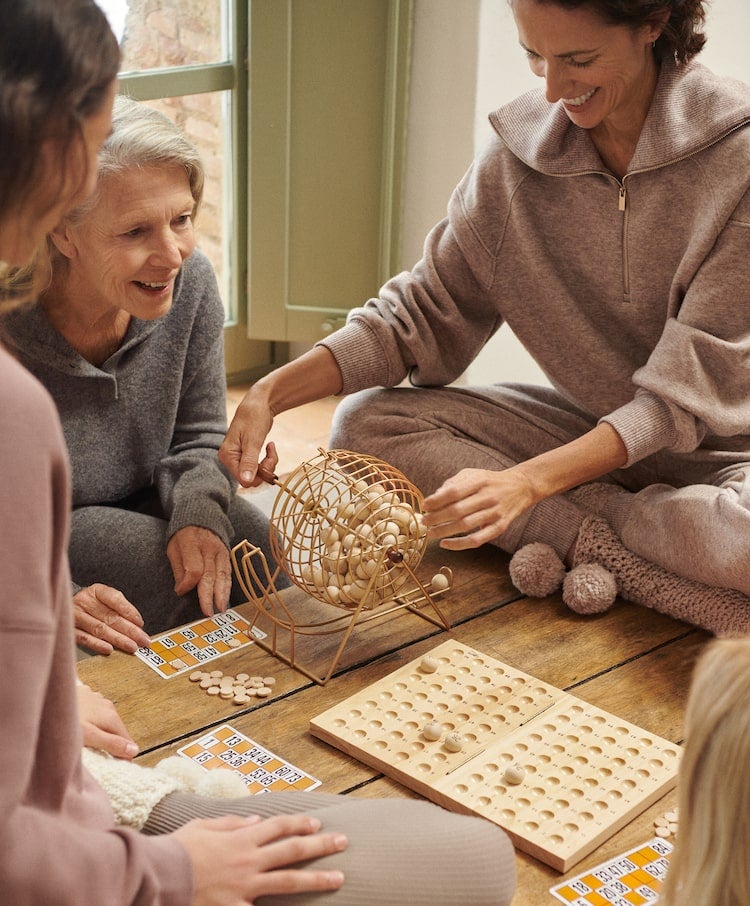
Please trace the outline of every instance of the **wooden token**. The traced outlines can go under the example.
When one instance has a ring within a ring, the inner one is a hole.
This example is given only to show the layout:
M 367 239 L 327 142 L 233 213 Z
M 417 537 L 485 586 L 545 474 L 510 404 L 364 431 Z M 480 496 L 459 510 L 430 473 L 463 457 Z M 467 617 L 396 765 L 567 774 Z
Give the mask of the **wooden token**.
M 524 767 L 516 763 L 508 766 L 505 770 L 503 775 L 503 779 L 506 784 L 513 785 L 517 785 L 523 782 L 526 773 Z
M 428 655 L 423 657 L 420 663 L 420 670 L 425 673 L 434 673 L 438 669 L 439 663 L 437 658 Z
M 231 699 L 235 696 L 233 691 L 230 687 L 229 689 L 220 689 L 220 697 L 223 699 Z
M 227 640 L 227 644 L 232 648 L 236 648 L 241 647 L 242 643 L 240 640 L 234 637 L 231 637 Z
M 249 703 L 251 699 L 249 695 L 242 693 L 244 694 L 235 694 L 233 698 L 233 703 L 237 705 L 241 705 Z
M 430 741 L 435 741 L 441 738 L 442 732 L 442 725 L 436 722 L 432 721 L 424 725 L 422 732 L 424 738 Z
M 460 752 L 463 744 L 463 738 L 460 733 L 452 732 L 447 735 L 444 741 L 444 746 L 447 751 L 454 752 Z
M 212 696 L 216 696 L 220 694 L 220 688 L 217 684 L 217 686 L 212 686 L 207 689 L 207 694 Z
M 276 683 L 276 679 L 273 677 L 264 677 L 263 680 L 263 684 L 266 686 L 272 686 Z
M 210 672 L 210 676 L 214 678 L 220 678 L 223 676 L 223 672 L 220 670 L 215 670 Z
M 235 678 L 238 682 L 239 683 L 243 683 L 250 678 L 249 675 L 243 672 L 244 673 L 238 673 Z
M 271 695 L 272 691 L 269 687 L 263 686 L 259 686 L 261 687 L 256 687 L 255 692 L 256 696 L 263 698 L 267 697 Z

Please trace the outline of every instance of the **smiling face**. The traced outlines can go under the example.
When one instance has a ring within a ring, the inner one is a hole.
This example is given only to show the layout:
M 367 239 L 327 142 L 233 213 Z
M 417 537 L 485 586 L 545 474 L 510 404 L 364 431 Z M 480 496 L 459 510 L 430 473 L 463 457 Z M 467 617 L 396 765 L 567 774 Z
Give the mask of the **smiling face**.
M 561 102 L 569 118 L 576 125 L 589 130 L 606 125 L 626 133 L 640 130 L 649 107 L 659 71 L 651 46 L 661 32 L 661 22 L 635 28 L 609 24 L 586 5 L 571 10 L 555 3 L 536 0 L 510 0 L 521 43 L 527 55 L 532 72 L 545 80 L 545 95 L 550 103 Z
M 99 196 L 93 209 L 84 215 L 80 223 L 66 225 L 52 236 L 55 245 L 68 260 L 65 284 L 67 298 L 86 308 L 92 317 L 115 316 L 122 312 L 142 320 L 153 320 L 166 314 L 172 306 L 174 282 L 183 262 L 192 254 L 196 244 L 192 220 L 194 203 L 185 169 L 177 164 L 149 166 L 110 175 L 99 186 Z

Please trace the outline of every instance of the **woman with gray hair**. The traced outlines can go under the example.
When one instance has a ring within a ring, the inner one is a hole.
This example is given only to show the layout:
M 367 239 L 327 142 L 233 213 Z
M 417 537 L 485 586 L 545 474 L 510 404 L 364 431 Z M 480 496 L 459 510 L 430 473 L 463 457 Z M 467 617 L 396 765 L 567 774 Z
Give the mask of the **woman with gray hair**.
M 98 189 L 92 197 L 63 220 L 49 236 L 50 280 L 37 306 L 17 310 L 7 318 L 7 336 L 21 361 L 50 390 L 60 413 L 73 468 L 73 506 L 70 557 L 78 643 L 103 655 L 117 648 L 130 652 L 149 642 L 147 636 L 242 602 L 241 592 L 233 586 L 229 549 L 245 537 L 262 546 L 272 564 L 267 517 L 241 495 L 216 456 L 226 429 L 225 377 L 223 351 L 224 312 L 212 267 L 196 246 L 193 222 L 203 193 L 204 169 L 195 148 L 173 122 L 154 109 L 120 96 L 115 103 L 112 132 L 100 154 Z M 265 465 L 272 473 L 277 460 L 270 444 Z

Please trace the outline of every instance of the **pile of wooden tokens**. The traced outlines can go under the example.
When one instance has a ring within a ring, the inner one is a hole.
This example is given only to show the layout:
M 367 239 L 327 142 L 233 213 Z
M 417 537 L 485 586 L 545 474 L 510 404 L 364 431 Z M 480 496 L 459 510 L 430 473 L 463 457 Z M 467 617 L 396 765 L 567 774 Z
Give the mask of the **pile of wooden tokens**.
M 276 681 L 274 677 L 251 676 L 245 673 L 240 673 L 236 675 L 225 675 L 221 670 L 215 670 L 210 672 L 196 671 L 190 674 L 189 678 L 190 682 L 195 683 L 210 696 L 216 696 L 226 700 L 231 700 L 233 704 L 242 705 L 250 703 L 253 698 L 268 698 L 272 693 L 272 688 Z
M 657 837 L 667 838 L 677 833 L 678 827 L 678 809 L 676 808 L 660 818 L 655 820 L 654 825 L 654 830 Z

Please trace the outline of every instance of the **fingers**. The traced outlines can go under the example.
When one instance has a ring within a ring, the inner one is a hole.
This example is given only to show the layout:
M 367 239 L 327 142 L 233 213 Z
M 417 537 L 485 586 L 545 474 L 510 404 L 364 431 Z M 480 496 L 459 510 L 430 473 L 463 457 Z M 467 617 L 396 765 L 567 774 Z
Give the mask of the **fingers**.
M 138 747 L 129 733 L 113 702 L 84 685 L 79 685 L 77 689 L 79 712 L 83 735 L 84 745 L 105 751 L 116 757 L 131 759 L 138 753 Z
M 191 589 L 196 588 L 201 610 L 206 616 L 211 616 L 215 611 L 224 612 L 228 606 L 232 580 L 231 560 L 227 548 L 219 537 L 207 529 L 195 526 L 187 526 L 174 534 L 168 543 L 167 552 L 175 578 L 174 592 L 179 595 L 187 594 Z
M 429 538 L 440 539 L 442 548 L 457 550 L 477 547 L 502 535 L 517 517 L 535 503 L 534 493 L 527 480 L 518 470 L 510 469 L 497 472 L 477 469 L 464 469 L 449 479 L 423 502 L 423 522 Z
M 138 647 L 146 646 L 151 642 L 148 636 L 143 630 L 143 619 L 139 612 L 118 590 L 99 583 L 95 583 L 77 593 L 73 598 L 76 639 L 78 643 L 98 653 L 110 654 L 115 648 L 133 654 Z
M 115 650 L 113 644 L 92 634 L 81 629 L 76 625 L 75 638 L 77 645 L 97 654 L 108 656 Z M 127 650 L 126 653 L 134 653 Z
M 242 434 L 235 417 L 223 442 L 219 449 L 218 454 L 219 461 L 225 466 L 232 476 L 244 487 L 251 487 L 257 470 L 257 458 L 249 449 L 243 452 Z
M 276 468 L 278 464 L 278 456 L 275 444 L 274 442 L 269 442 L 266 447 L 266 455 L 259 465 L 254 483 L 256 485 L 263 481 L 268 483 L 272 483 L 277 480 L 276 472 Z
M 97 727 L 89 727 L 88 731 L 84 733 L 86 746 L 106 752 L 116 758 L 130 760 L 136 756 L 139 750 L 137 744 L 128 736 L 112 733 Z
M 280 815 L 266 820 L 229 818 L 192 821 L 176 831 L 175 836 L 187 849 L 193 864 L 196 904 L 223 902 L 217 895 L 226 896 L 226 902 L 253 903 L 258 897 L 274 894 L 289 894 L 313 891 L 337 890 L 344 882 L 343 874 L 334 867 L 327 869 L 297 868 L 301 863 L 342 852 L 348 845 L 347 837 L 339 833 L 320 833 L 320 820 L 302 815 Z
M 253 486 L 258 468 L 258 458 L 259 446 L 255 444 L 251 436 L 245 433 L 242 427 L 243 412 L 241 404 L 231 423 L 227 434 L 219 449 L 218 454 L 219 461 L 225 466 L 233 477 L 245 488 Z

